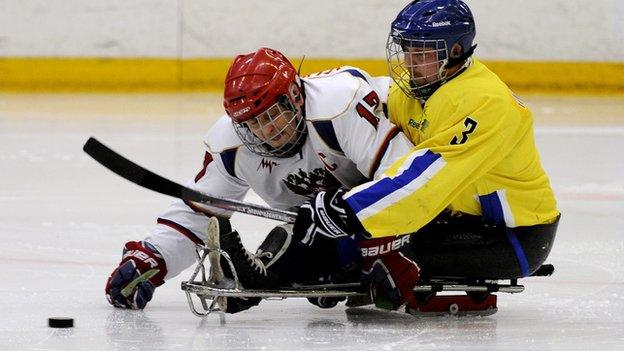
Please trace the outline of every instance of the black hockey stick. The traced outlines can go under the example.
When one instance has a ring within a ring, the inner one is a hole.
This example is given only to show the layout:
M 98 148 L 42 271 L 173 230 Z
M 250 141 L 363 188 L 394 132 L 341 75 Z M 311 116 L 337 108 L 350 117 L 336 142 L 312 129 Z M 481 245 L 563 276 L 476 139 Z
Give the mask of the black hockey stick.
M 95 160 L 110 170 L 122 177 L 143 187 L 157 192 L 163 194 L 194 202 L 200 203 L 218 208 L 285 222 L 293 223 L 296 217 L 296 213 L 267 207 L 235 200 L 230 200 L 206 195 L 194 190 L 181 185 L 152 172 L 127 159 L 98 141 L 97 139 L 90 137 L 84 145 L 83 150 Z

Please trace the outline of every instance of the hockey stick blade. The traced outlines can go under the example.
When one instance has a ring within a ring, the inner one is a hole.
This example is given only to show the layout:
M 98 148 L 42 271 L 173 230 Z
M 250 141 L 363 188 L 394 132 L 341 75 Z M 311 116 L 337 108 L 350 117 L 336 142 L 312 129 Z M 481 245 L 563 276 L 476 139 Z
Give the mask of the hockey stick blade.
M 230 200 L 206 195 L 194 190 L 181 185 L 152 172 L 133 162 L 127 159 L 94 138 L 90 137 L 84 145 L 83 150 L 96 161 L 113 172 L 126 179 L 136 184 L 159 193 L 182 199 L 199 203 L 222 209 L 285 222 L 293 223 L 296 217 L 296 213 L 267 207 L 235 200 Z

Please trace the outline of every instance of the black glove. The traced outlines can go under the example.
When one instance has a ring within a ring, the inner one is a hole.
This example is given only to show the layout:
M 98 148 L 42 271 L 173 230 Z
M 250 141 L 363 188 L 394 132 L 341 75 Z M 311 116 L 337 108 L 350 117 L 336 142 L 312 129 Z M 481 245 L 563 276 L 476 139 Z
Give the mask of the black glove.
M 319 192 L 314 199 L 306 203 L 299 208 L 293 230 L 294 235 L 302 237 L 301 242 L 305 244 L 311 245 L 318 234 L 320 235 L 335 239 L 340 237 L 353 235 L 362 231 L 362 227 L 352 211 L 342 197 L 346 191 L 342 189 L 334 189 L 336 190 L 323 191 Z

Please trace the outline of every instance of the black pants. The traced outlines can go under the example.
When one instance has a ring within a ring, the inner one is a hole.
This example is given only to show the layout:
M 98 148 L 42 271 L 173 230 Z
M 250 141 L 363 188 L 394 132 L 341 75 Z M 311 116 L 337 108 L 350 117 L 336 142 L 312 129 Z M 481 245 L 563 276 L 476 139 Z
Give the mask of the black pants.
M 414 260 L 420 266 L 423 277 L 451 277 L 497 279 L 508 279 L 526 277 L 538 269 L 544 262 L 549 254 L 553 244 L 559 219 L 550 224 L 511 228 L 490 225 L 478 216 L 464 215 L 455 217 L 446 211 L 420 230 L 411 235 L 409 246 L 405 248 L 404 254 Z
M 510 279 L 528 276 L 539 268 L 545 261 L 552 247 L 559 219 L 551 224 L 511 228 L 489 225 L 481 217 L 472 215 L 451 216 L 449 212 L 444 212 L 416 233 L 411 234 L 410 243 L 403 250 L 403 254 L 417 262 L 421 269 L 421 278 L 441 277 L 479 279 Z M 311 246 L 302 244 L 295 232 L 291 245 L 278 262 L 269 268 L 273 272 L 286 284 L 295 282 L 299 283 L 316 282 L 320 279 L 341 282 L 359 279 L 361 258 L 356 242 L 347 238 L 334 239 L 318 236 Z

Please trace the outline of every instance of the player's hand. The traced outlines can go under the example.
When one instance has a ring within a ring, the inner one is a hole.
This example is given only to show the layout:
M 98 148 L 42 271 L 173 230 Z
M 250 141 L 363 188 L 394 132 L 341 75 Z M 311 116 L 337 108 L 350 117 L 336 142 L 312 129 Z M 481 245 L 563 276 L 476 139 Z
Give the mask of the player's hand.
M 350 215 L 348 211 L 348 206 L 341 196 L 347 191 L 340 189 L 324 191 L 318 193 L 314 199 L 306 203 L 299 208 L 293 228 L 294 236 L 302 237 L 301 242 L 311 245 L 317 235 L 322 235 L 331 238 L 338 238 L 344 236 L 353 235 L 354 220 L 359 225 L 354 215 Z
M 105 290 L 107 299 L 109 303 L 118 308 L 143 309 L 151 298 L 156 287 L 164 283 L 164 278 L 167 272 L 165 262 L 154 246 L 145 242 L 130 241 L 125 244 L 122 259 L 119 265 L 111 274 L 107 281 Z
M 409 235 L 389 237 L 377 238 L 360 241 L 360 246 L 362 253 L 362 286 L 368 289 L 371 299 L 377 307 L 386 309 L 395 310 L 405 303 L 417 305 L 413 292 L 420 275 L 420 269 L 416 263 L 403 255 L 400 251 L 401 247 L 409 242 Z

